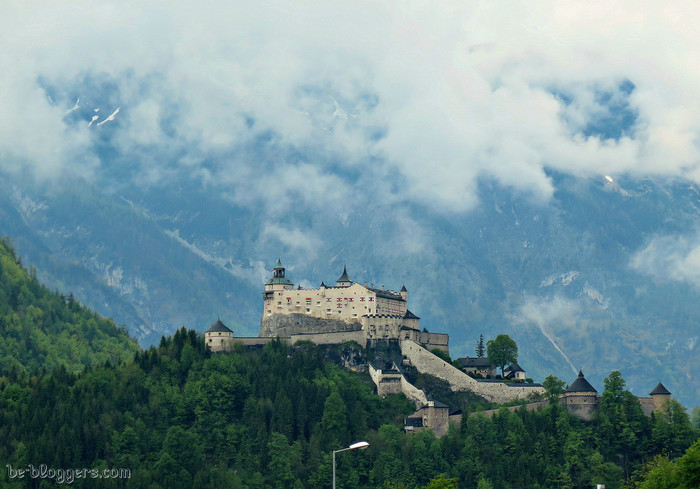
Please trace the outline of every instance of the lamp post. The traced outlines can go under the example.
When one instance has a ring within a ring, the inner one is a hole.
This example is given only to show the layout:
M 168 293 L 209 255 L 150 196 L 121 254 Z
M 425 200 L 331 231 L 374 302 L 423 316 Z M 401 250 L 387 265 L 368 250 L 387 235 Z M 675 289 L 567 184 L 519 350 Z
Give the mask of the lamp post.
M 353 444 L 346 448 L 338 450 L 334 450 L 332 453 L 333 465 L 333 489 L 336 489 L 336 468 L 335 457 L 336 453 L 337 453 L 349 450 L 359 449 L 363 449 L 369 446 L 369 443 L 365 441 L 361 441 Z

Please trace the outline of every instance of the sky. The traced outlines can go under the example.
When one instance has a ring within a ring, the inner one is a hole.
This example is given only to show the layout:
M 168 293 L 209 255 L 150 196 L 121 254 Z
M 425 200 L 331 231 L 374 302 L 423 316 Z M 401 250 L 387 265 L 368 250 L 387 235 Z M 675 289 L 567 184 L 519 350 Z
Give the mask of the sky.
M 546 168 L 584 176 L 661 175 L 700 181 L 700 35 L 698 2 L 590 1 L 351 2 L 127 1 L 72 1 L 52 2 L 4 0 L 0 32 L 0 168 L 10 172 L 27 171 L 48 181 L 68 172 L 90 178 L 107 164 L 99 146 L 107 139 L 123 157 L 140 162 L 136 177 L 142 185 L 157 184 L 183 171 L 209 185 L 225 187 L 233 201 L 256 205 L 273 177 L 280 187 L 277 199 L 262 202 L 272 215 L 295 198 L 310 206 L 343 205 L 340 196 L 361 186 L 384 202 L 411 202 L 444 213 L 467 213 L 479 204 L 477 181 L 487 177 L 536 201 L 549 202 L 554 190 Z

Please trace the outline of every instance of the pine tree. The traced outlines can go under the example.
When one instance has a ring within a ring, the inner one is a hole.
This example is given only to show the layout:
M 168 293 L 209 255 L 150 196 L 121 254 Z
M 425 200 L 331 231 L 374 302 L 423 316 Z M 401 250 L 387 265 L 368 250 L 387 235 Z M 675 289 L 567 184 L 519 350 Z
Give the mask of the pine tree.
M 480 334 L 480 337 L 476 347 L 476 354 L 478 358 L 483 358 L 485 355 L 485 350 L 484 343 L 483 334 Z

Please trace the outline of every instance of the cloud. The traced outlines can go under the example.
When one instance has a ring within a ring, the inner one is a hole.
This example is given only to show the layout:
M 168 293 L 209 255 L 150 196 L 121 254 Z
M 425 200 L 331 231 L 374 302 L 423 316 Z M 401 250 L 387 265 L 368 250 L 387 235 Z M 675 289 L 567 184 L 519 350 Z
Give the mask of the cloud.
M 221 185 L 234 185 L 233 194 L 245 199 L 246 190 L 259 189 L 270 174 L 293 176 L 295 169 L 342 186 L 356 188 L 387 202 L 405 199 L 442 211 L 466 211 L 478 205 L 477 178 L 487 176 L 545 202 L 554 191 L 545 171 L 546 167 L 581 175 L 674 175 L 700 182 L 700 68 L 696 62 L 700 39 L 692 21 L 700 9 L 695 2 L 677 2 L 671 5 L 648 2 L 497 2 L 458 4 L 447 2 L 265 2 L 254 5 L 242 2 L 205 1 L 201 3 L 121 1 L 89 5 L 76 0 L 57 3 L 11 1 L 0 23 L 0 167 L 11 170 L 29 168 L 46 178 L 70 170 L 87 174 L 100 171 L 98 144 L 110 133 L 113 146 L 122 157 L 147 161 L 149 165 L 173 166 Z M 122 107 L 118 124 L 88 127 L 93 107 Z M 308 185 L 304 201 L 317 206 L 329 196 Z M 268 151 L 262 171 L 251 147 Z M 64 116 L 79 96 L 83 110 Z M 148 168 L 151 175 L 167 174 L 163 169 Z
M 688 283 L 700 287 L 700 236 L 689 236 L 674 235 L 654 238 L 642 249 L 632 256 L 630 264 L 633 269 L 650 276 L 660 281 L 676 281 Z

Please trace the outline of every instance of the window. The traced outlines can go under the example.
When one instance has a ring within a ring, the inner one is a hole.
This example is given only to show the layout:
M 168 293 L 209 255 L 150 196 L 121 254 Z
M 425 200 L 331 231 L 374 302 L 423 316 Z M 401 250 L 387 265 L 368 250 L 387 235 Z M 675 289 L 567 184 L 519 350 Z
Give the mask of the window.
M 374 298 L 373 297 L 369 297 L 369 302 L 373 302 Z
M 326 302 L 330 302 L 333 300 L 330 298 L 326 298 L 326 300 L 325 298 Z
M 309 313 L 311 312 L 311 309 L 310 308 L 306 308 L 306 312 Z
M 365 297 L 361 297 L 360 300 L 362 302 L 366 301 L 365 300 Z

